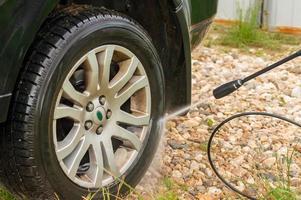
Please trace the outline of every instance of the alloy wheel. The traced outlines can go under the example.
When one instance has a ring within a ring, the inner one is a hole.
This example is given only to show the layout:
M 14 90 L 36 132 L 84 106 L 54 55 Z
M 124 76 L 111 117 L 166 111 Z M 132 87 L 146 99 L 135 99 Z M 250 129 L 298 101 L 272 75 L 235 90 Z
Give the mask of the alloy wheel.
M 151 98 L 148 78 L 143 66 L 137 57 L 129 50 L 118 45 L 105 45 L 94 49 L 84 55 L 72 68 L 66 78 L 58 95 L 53 115 L 53 139 L 55 147 L 55 152 L 61 167 L 70 180 L 79 185 L 86 188 L 99 188 L 107 185 L 113 182 L 115 178 L 123 175 L 139 158 L 139 152 L 143 150 L 148 136 L 148 128 L 150 120 L 151 110 Z

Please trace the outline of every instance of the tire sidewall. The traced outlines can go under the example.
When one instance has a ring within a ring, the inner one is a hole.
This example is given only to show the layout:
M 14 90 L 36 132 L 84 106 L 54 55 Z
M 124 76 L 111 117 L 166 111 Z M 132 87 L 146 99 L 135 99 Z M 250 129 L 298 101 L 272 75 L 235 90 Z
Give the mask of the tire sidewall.
M 69 35 L 58 47 L 48 61 L 49 65 L 48 71 L 43 78 L 45 80 L 40 89 L 37 105 L 35 120 L 35 141 L 39 157 L 37 166 L 44 166 L 40 170 L 45 176 L 54 191 L 57 191 L 58 196 L 64 199 L 74 199 L 82 196 L 94 190 L 88 190 L 73 183 L 65 174 L 60 166 L 56 156 L 53 140 L 52 122 L 53 114 L 57 97 L 65 78 L 76 62 L 87 52 L 97 47 L 108 44 L 113 44 L 122 46 L 128 49 L 135 54 L 143 65 L 149 80 L 151 95 L 151 117 L 148 137 L 145 141 L 147 142 L 145 149 L 141 151 L 139 160 L 128 170 L 125 178 L 125 182 L 133 186 L 137 184 L 150 164 L 159 141 L 161 130 L 160 120 L 164 111 L 164 82 L 161 64 L 154 48 L 151 42 L 144 32 L 138 26 L 128 22 L 120 20 L 111 21 L 100 21 L 95 20 L 85 24 Z M 116 191 L 115 183 L 109 187 L 112 192 Z

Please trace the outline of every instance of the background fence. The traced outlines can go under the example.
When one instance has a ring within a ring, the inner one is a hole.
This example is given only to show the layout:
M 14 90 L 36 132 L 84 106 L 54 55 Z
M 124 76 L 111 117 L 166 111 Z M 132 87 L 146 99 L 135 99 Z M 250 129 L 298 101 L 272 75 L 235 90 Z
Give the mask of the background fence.
M 271 30 L 277 30 L 285 32 L 301 32 L 301 0 L 263 0 L 263 5 L 261 11 L 262 20 L 258 22 L 263 24 L 262 26 Z M 238 20 L 238 14 L 237 10 L 241 8 L 241 9 L 246 10 L 251 6 L 252 6 L 255 0 L 219 0 L 218 12 L 216 19 L 224 21 L 224 20 L 229 21 Z

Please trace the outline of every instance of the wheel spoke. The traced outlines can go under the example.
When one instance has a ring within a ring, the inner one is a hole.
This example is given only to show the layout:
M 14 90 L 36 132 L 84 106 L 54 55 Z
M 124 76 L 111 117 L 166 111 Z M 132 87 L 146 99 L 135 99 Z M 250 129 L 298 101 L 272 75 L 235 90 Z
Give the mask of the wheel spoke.
M 94 94 L 97 91 L 99 83 L 99 67 L 97 58 L 94 51 L 91 51 L 87 56 L 87 61 L 86 59 L 85 65 L 87 68 L 87 78 L 86 76 L 87 84 L 87 89 L 86 89 L 90 94 Z
M 116 93 L 123 87 L 124 87 L 127 82 L 131 79 L 133 75 L 136 70 L 139 63 L 138 59 L 135 57 L 132 58 L 127 60 L 121 63 L 120 62 L 120 67 L 119 71 L 111 81 L 110 83 L 112 90 Z
M 131 81 L 130 80 L 130 85 L 125 87 L 122 93 L 117 97 L 117 102 L 115 102 L 121 106 L 125 101 L 126 101 L 136 92 L 149 84 L 148 83 L 146 76 L 140 76 L 138 77 L 133 77 Z
M 63 85 L 63 96 L 74 103 L 78 104 L 79 105 L 83 106 L 85 105 L 87 96 L 82 93 L 81 93 L 76 90 L 75 89 L 69 80 L 66 80 Z
M 116 48 L 112 45 L 111 45 L 107 47 L 105 51 L 99 54 L 99 58 L 98 59 L 100 62 L 100 83 L 101 89 L 105 89 L 107 88 L 109 83 L 110 69 L 111 64 L 114 52 L 114 48 Z
M 96 188 L 98 188 L 102 187 L 103 174 L 104 168 L 103 158 L 102 153 L 101 144 L 96 142 L 93 145 L 94 157 L 95 159 L 96 171 L 94 183 Z
M 108 141 L 104 141 L 102 144 L 103 150 L 104 154 L 103 152 L 105 167 L 107 171 L 111 176 L 118 177 L 120 176 L 120 172 L 117 167 L 115 159 L 115 157 L 114 153 L 111 139 Z
M 113 137 L 115 137 L 121 140 L 125 140 L 129 142 L 131 144 L 131 148 L 132 148 L 138 151 L 140 150 L 142 144 L 139 138 L 133 133 L 119 126 L 115 126 L 117 127 L 115 131 L 113 133 Z
M 76 174 L 78 170 L 79 166 L 80 163 L 82 159 L 86 153 L 89 148 L 90 145 L 87 143 L 85 139 L 84 139 L 80 141 L 80 142 L 73 153 L 68 157 L 66 161 L 66 165 L 68 168 L 68 175 L 71 177 L 75 177 Z
M 54 119 L 59 119 L 68 117 L 73 119 L 79 122 L 80 120 L 81 122 L 82 111 L 78 109 L 61 104 L 57 107 L 56 108 L 54 114 Z
M 81 125 L 79 125 L 73 127 L 68 134 L 62 141 L 58 142 L 57 156 L 59 160 L 62 160 L 72 153 L 79 144 L 84 134 L 84 131 Z
M 120 122 L 130 125 L 143 126 L 148 125 L 149 123 L 150 118 L 149 114 L 147 114 L 140 116 L 135 116 L 132 114 L 125 112 L 121 110 L 120 111 L 118 115 L 119 115 L 117 121 Z

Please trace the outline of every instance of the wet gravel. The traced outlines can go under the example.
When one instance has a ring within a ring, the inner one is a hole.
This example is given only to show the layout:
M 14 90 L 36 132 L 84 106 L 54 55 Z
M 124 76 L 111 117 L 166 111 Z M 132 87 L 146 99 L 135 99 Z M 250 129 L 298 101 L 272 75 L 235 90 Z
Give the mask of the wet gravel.
M 295 60 L 283 66 L 248 83 L 237 92 L 220 100 L 215 100 L 212 95 L 213 88 L 225 82 L 243 77 L 270 64 L 277 58 L 270 56 L 264 56 L 246 55 L 234 49 L 227 52 L 216 49 L 199 47 L 193 52 L 192 71 L 193 82 L 192 98 L 194 103 L 201 102 L 198 106 L 194 108 L 185 116 L 177 117 L 167 122 L 161 147 L 152 166 L 136 190 L 151 199 L 158 191 L 162 191 L 162 180 L 167 177 L 176 184 L 182 186 L 174 189 L 179 199 L 237 199 L 237 195 L 228 190 L 215 176 L 208 163 L 206 152 L 208 139 L 214 127 L 220 122 L 233 114 L 249 111 L 263 111 L 279 114 L 301 123 L 301 59 Z M 300 190 L 301 178 L 301 145 L 301 131 L 295 126 L 279 120 L 261 116 L 257 117 L 252 116 L 237 119 L 226 125 L 220 132 L 214 143 L 212 151 L 215 162 L 220 172 L 239 190 L 252 195 L 264 194 L 271 188 L 276 187 L 280 184 L 289 182 L 293 189 Z M 288 173 L 288 162 L 289 164 L 289 176 Z

